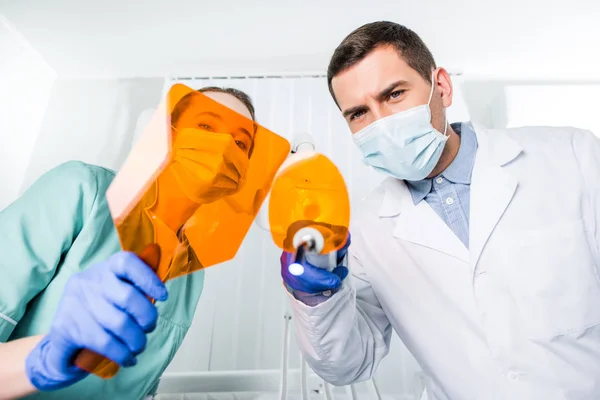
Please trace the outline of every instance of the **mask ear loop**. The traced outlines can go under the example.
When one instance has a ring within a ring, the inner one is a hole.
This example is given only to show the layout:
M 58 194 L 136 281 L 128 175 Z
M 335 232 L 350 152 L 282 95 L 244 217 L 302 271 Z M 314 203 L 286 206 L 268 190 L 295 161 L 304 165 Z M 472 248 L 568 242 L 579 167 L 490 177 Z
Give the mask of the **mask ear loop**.
M 435 69 L 432 73 L 431 79 L 432 85 L 429 99 L 428 103 L 429 107 L 430 105 L 434 91 L 435 85 L 435 80 L 434 78 L 435 74 Z M 445 127 L 444 131 L 443 136 L 448 136 L 447 133 L 448 123 L 447 116 L 446 112 L 444 112 L 445 118 Z
M 430 105 L 434 91 L 435 85 L 435 81 L 434 77 L 435 71 L 436 70 L 432 71 L 431 80 L 431 87 L 430 96 L 428 102 L 429 107 Z

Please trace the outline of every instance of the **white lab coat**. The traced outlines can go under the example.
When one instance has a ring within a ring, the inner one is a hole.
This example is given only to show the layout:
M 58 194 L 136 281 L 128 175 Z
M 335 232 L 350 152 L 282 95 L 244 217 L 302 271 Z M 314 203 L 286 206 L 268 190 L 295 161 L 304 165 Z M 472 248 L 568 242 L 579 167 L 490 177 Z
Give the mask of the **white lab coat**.
M 487 130 L 475 124 L 479 146 L 472 176 L 469 251 L 424 200 L 415 206 L 404 182 L 389 178 L 363 201 L 353 223 L 349 263 L 352 274 L 337 294 L 317 307 L 309 307 L 292 298 L 296 332 L 300 347 L 311 367 L 325 380 L 340 385 L 367 379 L 373 375 L 381 359 L 387 354 L 392 330 L 397 333 L 431 379 L 430 400 L 552 400 L 559 399 L 600 400 L 600 141 L 589 132 L 575 129 L 534 127 L 505 130 Z

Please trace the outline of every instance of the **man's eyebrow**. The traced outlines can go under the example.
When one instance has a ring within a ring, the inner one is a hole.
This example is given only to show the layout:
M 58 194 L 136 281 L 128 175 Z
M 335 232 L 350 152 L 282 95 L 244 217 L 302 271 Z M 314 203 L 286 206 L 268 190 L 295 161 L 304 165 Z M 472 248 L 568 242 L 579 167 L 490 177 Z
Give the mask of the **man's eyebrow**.
M 380 101 L 387 99 L 399 86 L 407 86 L 408 82 L 404 80 L 401 80 L 394 82 L 389 85 L 383 90 L 378 94 L 377 99 Z
M 399 80 L 394 82 L 389 85 L 377 95 L 378 102 L 386 99 L 400 86 L 406 86 L 410 83 L 404 80 Z M 368 107 L 365 105 L 358 105 L 345 110 L 344 110 L 342 114 L 345 118 L 355 113 L 362 111 L 368 111 Z
M 358 106 L 352 107 L 343 111 L 343 114 L 344 118 L 345 118 L 360 111 L 367 111 L 368 109 L 368 107 L 364 105 L 360 105 Z

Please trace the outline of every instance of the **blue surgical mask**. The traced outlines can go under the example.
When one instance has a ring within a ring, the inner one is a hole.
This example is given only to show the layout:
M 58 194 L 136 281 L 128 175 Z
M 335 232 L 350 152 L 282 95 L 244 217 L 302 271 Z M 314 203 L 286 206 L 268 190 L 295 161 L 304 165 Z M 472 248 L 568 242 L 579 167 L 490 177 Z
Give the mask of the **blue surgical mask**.
M 381 172 L 402 180 L 417 181 L 424 179 L 432 172 L 439 160 L 448 138 L 446 135 L 447 125 L 443 134 L 434 128 L 431 123 L 431 112 L 430 105 L 435 85 L 432 76 L 432 87 L 428 103 L 405 111 L 399 112 L 374 122 L 353 135 L 353 139 L 362 153 L 364 163 Z

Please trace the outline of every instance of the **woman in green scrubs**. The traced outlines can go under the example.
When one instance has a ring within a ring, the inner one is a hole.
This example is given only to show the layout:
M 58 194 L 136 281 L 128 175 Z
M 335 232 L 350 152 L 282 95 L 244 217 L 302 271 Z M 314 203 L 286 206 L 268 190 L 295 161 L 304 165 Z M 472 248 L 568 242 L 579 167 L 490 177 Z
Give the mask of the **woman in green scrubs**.
M 155 391 L 159 379 L 179 348 L 191 323 L 203 287 L 204 272 L 200 271 L 166 282 L 169 298 L 152 305 L 146 296 L 159 300 L 166 299 L 166 292 L 152 271 L 131 253 L 121 252 L 119 240 L 104 195 L 114 177 L 113 171 L 79 162 L 67 162 L 40 177 L 24 195 L 0 213 L 0 399 L 24 397 L 39 399 L 141 399 Z M 73 365 L 73 355 L 83 348 L 89 348 L 125 366 L 115 377 L 106 380 L 87 374 Z M 254 120 L 254 109 L 247 94 L 231 89 L 210 88 L 202 90 L 205 95 Z M 182 122 L 176 129 L 198 128 L 192 116 L 184 113 L 177 118 Z

